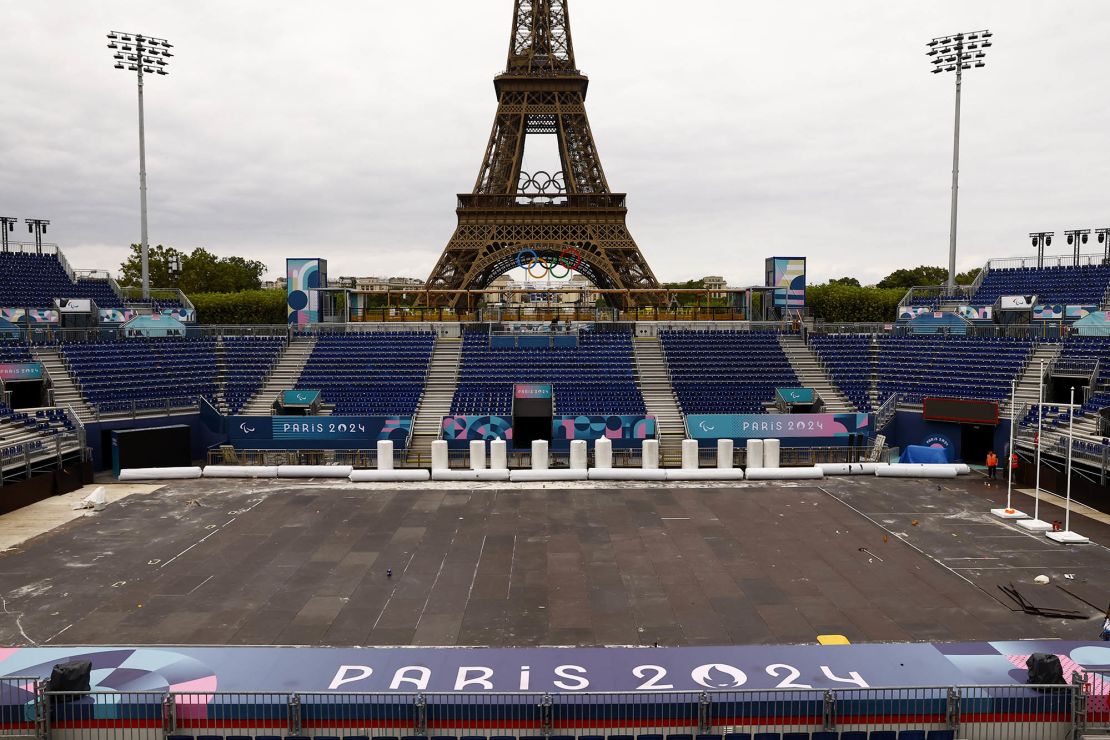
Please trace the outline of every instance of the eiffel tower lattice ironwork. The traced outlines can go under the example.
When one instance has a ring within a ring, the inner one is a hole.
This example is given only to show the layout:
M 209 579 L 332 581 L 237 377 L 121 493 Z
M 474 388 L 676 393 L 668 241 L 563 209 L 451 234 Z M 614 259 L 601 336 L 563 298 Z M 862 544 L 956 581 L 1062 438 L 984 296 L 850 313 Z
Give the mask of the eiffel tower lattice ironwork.
M 626 195 L 611 192 L 601 164 L 584 106 L 589 79 L 576 68 L 568 11 L 568 0 L 515 0 L 513 30 L 505 72 L 494 79 L 499 103 L 489 142 L 473 192 L 458 196 L 458 226 L 426 284 L 431 303 L 456 307 L 463 298 L 462 291 L 484 290 L 500 275 L 535 258 L 574 269 L 600 289 L 614 291 L 657 290 L 660 286 L 626 226 Z M 557 136 L 560 172 L 522 172 L 526 138 L 535 135 Z M 618 293 L 608 296 L 611 303 L 624 306 L 657 301 L 662 293 Z

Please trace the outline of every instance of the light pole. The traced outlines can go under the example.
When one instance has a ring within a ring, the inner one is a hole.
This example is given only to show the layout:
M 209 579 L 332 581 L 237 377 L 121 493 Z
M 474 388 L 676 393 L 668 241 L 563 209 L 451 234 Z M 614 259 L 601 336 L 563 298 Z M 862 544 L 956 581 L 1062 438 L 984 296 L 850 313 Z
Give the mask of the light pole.
M 956 261 L 958 198 L 962 78 L 963 71 L 985 66 L 986 49 L 992 46 L 992 33 L 985 30 L 936 38 L 928 43 L 929 49 L 927 53 L 932 59 L 934 74 L 954 71 L 956 76 L 955 120 L 953 162 L 952 191 L 948 288 L 950 295 L 956 291 Z
M 18 222 L 18 218 L 14 217 L 0 217 L 0 249 L 6 253 L 9 248 L 9 233 L 14 231 L 14 225 Z
M 1067 243 L 1073 247 L 1074 257 L 1073 265 L 1079 266 L 1080 250 L 1082 245 L 1086 245 L 1089 239 L 1090 229 L 1077 229 L 1065 231 L 1067 238 Z
M 1044 253 L 1046 246 L 1051 248 L 1054 232 L 1034 232 L 1029 234 L 1032 239 L 1033 246 L 1037 248 L 1037 269 L 1043 269 Z
M 137 72 L 139 129 L 141 236 L 141 271 L 143 300 L 149 299 L 149 253 L 147 217 L 144 104 L 144 74 L 168 75 L 166 67 L 173 54 L 168 50 L 173 47 L 168 41 L 154 37 L 112 31 L 106 36 L 109 40 L 108 48 L 114 51 L 115 68 Z
M 50 223 L 50 220 L 40 219 L 23 219 L 28 227 L 28 233 L 32 233 L 34 237 L 37 253 L 41 254 L 42 248 L 42 237 L 47 231 L 47 227 Z
M 1105 227 L 1103 228 L 1095 229 L 1094 232 L 1097 236 L 1098 243 L 1104 245 L 1104 257 L 1103 264 L 1110 264 L 1110 227 Z

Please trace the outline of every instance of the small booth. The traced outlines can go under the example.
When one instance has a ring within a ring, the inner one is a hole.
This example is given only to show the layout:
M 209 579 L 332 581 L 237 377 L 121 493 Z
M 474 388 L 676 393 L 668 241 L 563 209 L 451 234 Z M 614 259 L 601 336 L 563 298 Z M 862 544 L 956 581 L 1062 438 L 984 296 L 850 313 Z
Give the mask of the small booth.
M 126 338 L 139 337 L 186 337 L 186 326 L 180 321 L 166 314 L 154 313 L 155 314 L 138 316 L 126 322 L 121 328 L 121 335 Z
M 273 404 L 274 416 L 315 416 L 319 415 L 321 404 L 321 390 L 284 390 L 279 397 Z

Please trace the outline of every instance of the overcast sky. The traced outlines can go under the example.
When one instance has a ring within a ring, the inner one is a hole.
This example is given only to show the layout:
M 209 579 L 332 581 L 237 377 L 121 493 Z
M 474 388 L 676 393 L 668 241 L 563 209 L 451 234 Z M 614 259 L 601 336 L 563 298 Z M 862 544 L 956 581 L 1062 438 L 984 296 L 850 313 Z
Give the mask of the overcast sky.
M 764 257 L 808 255 L 811 281 L 851 274 L 871 283 L 897 267 L 947 263 L 954 75 L 930 75 L 925 43 L 934 36 L 988 27 L 996 34 L 987 67 L 965 77 L 959 269 L 969 269 L 994 256 L 1030 254 L 1027 231 L 1110 226 L 1110 5 L 1107 0 L 793 0 L 787 3 L 740 0 L 572 0 L 572 23 L 578 64 L 591 78 L 587 109 L 611 188 L 628 194 L 630 230 L 660 280 L 681 280 L 722 273 L 734 285 L 760 284 Z M 118 269 L 129 243 L 139 241 L 135 74 L 116 70 L 103 34 L 113 29 L 165 37 L 176 45 L 170 76 L 149 80 L 146 98 L 151 242 L 260 259 L 279 275 L 288 256 L 326 256 L 331 274 L 427 276 L 455 227 L 455 194 L 472 189 L 496 107 L 491 79 L 505 64 L 513 0 L 319 0 L 313 3 L 248 0 L 0 0 L 4 36 L 0 46 L 0 215 L 51 218 L 50 240 L 59 242 L 74 267 Z

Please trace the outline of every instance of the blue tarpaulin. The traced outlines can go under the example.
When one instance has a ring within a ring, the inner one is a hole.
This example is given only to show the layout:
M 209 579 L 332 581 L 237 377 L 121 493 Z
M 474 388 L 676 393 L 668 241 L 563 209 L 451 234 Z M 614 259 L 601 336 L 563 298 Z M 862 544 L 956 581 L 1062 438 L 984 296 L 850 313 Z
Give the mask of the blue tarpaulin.
M 933 447 L 917 445 L 911 445 L 906 447 L 901 456 L 900 462 L 904 463 L 927 464 L 946 464 L 950 462 L 948 455 L 948 450 L 942 447 Z

